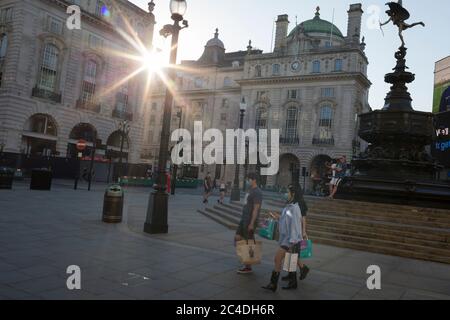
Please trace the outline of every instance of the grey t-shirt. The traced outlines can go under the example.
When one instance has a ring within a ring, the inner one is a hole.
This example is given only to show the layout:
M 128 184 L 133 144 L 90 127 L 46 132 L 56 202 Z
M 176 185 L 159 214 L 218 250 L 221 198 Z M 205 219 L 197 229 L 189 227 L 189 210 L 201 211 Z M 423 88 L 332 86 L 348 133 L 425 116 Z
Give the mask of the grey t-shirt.
M 243 213 L 243 217 L 242 218 L 246 220 L 251 220 L 252 215 L 253 211 L 255 205 L 259 204 L 260 208 L 258 212 L 258 216 L 259 216 L 261 208 L 262 203 L 262 199 L 263 199 L 261 190 L 257 187 L 258 188 L 254 188 L 250 189 L 248 194 L 247 195 L 247 199 L 246 204 L 244 207 Z

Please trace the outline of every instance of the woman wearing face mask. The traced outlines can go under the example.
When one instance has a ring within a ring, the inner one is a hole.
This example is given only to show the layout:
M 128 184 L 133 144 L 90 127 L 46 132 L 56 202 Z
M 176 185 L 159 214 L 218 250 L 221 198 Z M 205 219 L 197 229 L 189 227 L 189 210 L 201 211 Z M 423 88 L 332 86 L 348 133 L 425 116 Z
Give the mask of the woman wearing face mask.
M 302 222 L 300 206 L 301 196 L 301 192 L 299 188 L 292 185 L 288 187 L 287 202 L 288 202 L 281 215 L 273 214 L 274 217 L 279 220 L 279 243 L 280 247 L 275 256 L 275 267 L 269 284 L 262 288 L 276 292 L 282 266 L 286 253 L 291 252 L 298 252 L 298 248 L 302 239 Z M 297 289 L 297 281 L 296 272 L 290 272 L 288 278 L 289 282 L 287 286 L 282 289 L 288 290 Z

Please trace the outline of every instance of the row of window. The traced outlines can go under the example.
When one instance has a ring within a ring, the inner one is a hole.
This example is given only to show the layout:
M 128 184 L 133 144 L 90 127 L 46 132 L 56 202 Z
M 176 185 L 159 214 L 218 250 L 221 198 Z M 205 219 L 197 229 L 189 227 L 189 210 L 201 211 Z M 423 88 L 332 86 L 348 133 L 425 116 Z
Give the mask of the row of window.
M 59 70 L 61 56 L 58 47 L 49 43 L 44 46 L 37 84 L 37 88 L 51 93 L 56 93 L 58 84 Z M 80 98 L 83 105 L 87 105 L 94 104 L 98 86 L 99 66 L 97 61 L 93 59 L 88 59 L 85 63 L 83 74 L 81 92 Z M 128 103 L 128 84 L 124 83 L 121 87 L 116 96 L 116 111 L 121 112 L 126 112 Z
M 287 99 L 290 100 L 298 100 L 301 98 L 300 95 L 300 89 L 288 89 L 287 92 Z M 333 88 L 321 88 L 321 97 L 324 98 L 334 98 L 335 96 L 335 89 Z M 268 101 L 269 99 L 269 92 L 267 91 L 257 91 L 256 101 L 260 102 L 263 101 Z
M 299 108 L 294 106 L 290 106 L 286 111 L 286 115 L 285 132 L 284 138 L 291 140 L 298 138 L 298 128 L 299 112 Z M 319 122 L 318 120 L 319 131 L 321 138 L 329 137 L 332 131 L 333 119 L 333 108 L 329 105 L 324 105 L 320 108 L 319 115 Z M 268 112 L 267 108 L 263 107 L 259 107 L 256 112 L 256 116 L 255 127 L 257 130 L 262 129 L 267 129 L 268 123 Z
M 334 62 L 334 72 L 339 72 L 343 71 L 343 60 L 341 59 L 335 59 Z M 320 73 L 321 71 L 321 61 L 317 60 L 312 62 L 312 73 Z M 279 64 L 273 64 L 272 67 L 272 75 L 275 76 L 281 75 L 281 65 Z M 291 69 L 293 72 L 297 72 L 301 70 L 301 66 L 300 62 L 296 61 L 291 64 Z M 255 65 L 255 77 L 262 77 L 262 67 L 261 65 L 257 65 L 256 67 Z

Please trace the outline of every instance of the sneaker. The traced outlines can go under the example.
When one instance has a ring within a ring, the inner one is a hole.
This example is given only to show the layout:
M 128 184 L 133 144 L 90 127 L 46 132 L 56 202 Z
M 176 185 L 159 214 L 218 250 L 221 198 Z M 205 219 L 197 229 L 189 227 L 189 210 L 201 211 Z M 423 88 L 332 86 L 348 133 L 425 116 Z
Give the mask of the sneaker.
M 300 269 L 300 279 L 301 281 L 305 280 L 310 270 L 306 265 L 304 267 Z
M 239 274 L 249 274 L 253 273 L 253 272 L 252 268 L 246 267 L 244 267 L 240 269 L 236 272 Z

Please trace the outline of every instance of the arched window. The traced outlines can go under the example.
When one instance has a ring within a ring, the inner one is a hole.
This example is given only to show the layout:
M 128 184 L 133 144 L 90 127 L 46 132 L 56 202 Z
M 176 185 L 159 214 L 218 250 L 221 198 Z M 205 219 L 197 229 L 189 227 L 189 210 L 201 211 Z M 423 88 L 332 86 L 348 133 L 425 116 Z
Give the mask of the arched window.
M 97 62 L 93 60 L 88 60 L 85 66 L 82 87 L 82 91 L 81 98 L 84 103 L 93 102 L 96 90 L 97 68 L 98 70 Z
M 333 110 L 331 106 L 323 106 L 320 110 L 320 114 L 319 127 L 324 128 L 331 128 L 332 126 L 333 114 Z
M 55 45 L 51 44 L 46 44 L 44 48 L 39 79 L 38 84 L 38 88 L 54 92 L 56 88 L 58 72 L 59 58 L 59 49 Z
M 267 129 L 267 122 L 268 118 L 267 109 L 264 107 L 258 107 L 256 113 L 256 125 L 255 123 L 256 130 L 263 129 Z
M 335 62 L 335 71 L 338 72 L 342 71 L 343 62 L 342 59 L 336 59 Z
M 294 106 L 292 106 L 287 109 L 286 120 L 286 127 L 285 138 L 290 139 L 296 139 L 298 136 L 298 108 Z
M 255 68 L 255 77 L 262 77 L 262 67 L 259 65 L 258 64 Z
M 321 65 L 320 66 L 320 61 L 317 60 L 313 62 L 313 73 L 320 73 Z

